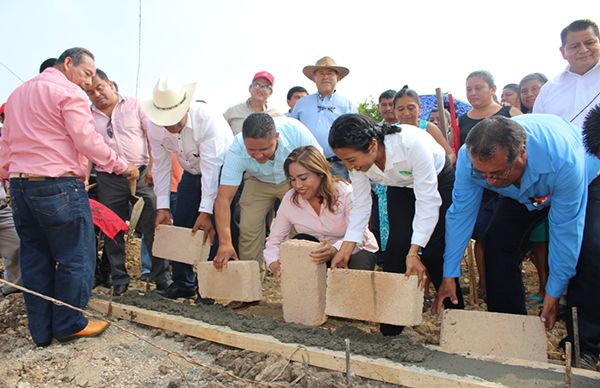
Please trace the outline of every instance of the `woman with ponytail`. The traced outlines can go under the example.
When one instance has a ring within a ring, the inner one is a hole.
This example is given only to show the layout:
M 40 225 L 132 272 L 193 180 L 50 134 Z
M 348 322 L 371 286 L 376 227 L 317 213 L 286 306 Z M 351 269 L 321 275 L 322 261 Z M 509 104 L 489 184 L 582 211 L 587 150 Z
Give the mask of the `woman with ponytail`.
M 361 241 L 362 232 L 368 223 L 371 209 L 370 180 L 387 187 L 388 214 L 390 227 L 387 249 L 384 257 L 383 272 L 404 273 L 408 275 L 418 275 L 419 287 L 423 287 L 427 271 L 436 289 L 440 286 L 442 278 L 443 255 L 445 244 L 445 214 L 451 203 L 451 197 L 454 180 L 454 172 L 452 165 L 443 148 L 426 132 L 412 125 L 380 126 L 367 116 L 356 114 L 346 114 L 337 118 L 332 125 L 328 138 L 331 148 L 349 170 L 353 188 L 353 204 L 344 241 L 331 263 L 332 267 L 346 267 L 355 245 Z M 383 335 L 399 335 L 404 327 L 385 324 L 381 324 L 380 329 Z M 464 308 L 462 295 L 458 295 L 459 305 L 453 305 L 447 300 L 447 308 Z

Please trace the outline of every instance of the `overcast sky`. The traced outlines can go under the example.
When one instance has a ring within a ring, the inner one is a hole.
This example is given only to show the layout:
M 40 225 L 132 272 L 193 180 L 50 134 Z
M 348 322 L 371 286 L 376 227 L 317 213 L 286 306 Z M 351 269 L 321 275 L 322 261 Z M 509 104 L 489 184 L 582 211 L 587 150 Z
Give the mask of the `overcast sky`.
M 570 0 L 566 2 L 546 1 L 389 1 L 239 0 L 203 1 L 181 0 L 142 0 L 141 61 L 139 79 L 139 94 L 150 93 L 160 75 L 176 76 L 182 82 L 197 81 L 196 98 L 201 98 L 223 111 L 229 106 L 245 100 L 249 95 L 248 86 L 254 73 L 261 70 L 269 70 L 275 77 L 274 91 L 269 104 L 286 110 L 285 94 L 290 87 L 301 84 L 314 93 L 315 85 L 302 74 L 302 67 L 314 64 L 321 56 L 330 55 L 340 65 L 348 67 L 351 73 L 338 84 L 337 90 L 357 103 L 370 95 L 377 96 L 385 89 L 402 87 L 406 83 L 421 94 L 432 94 L 437 86 L 464 99 L 464 81 L 469 72 L 480 69 L 491 71 L 499 88 L 532 72 L 541 72 L 552 78 L 567 66 L 559 52 L 561 29 L 575 19 L 590 18 L 599 23 L 596 1 Z M 3 64 L 25 81 L 36 75 L 41 62 L 48 57 L 56 57 L 68 47 L 83 46 L 96 54 L 96 64 L 118 83 L 124 95 L 135 95 L 138 60 L 139 0 L 0 0 L 0 35 L 3 47 L 0 53 L 0 103 L 21 83 Z

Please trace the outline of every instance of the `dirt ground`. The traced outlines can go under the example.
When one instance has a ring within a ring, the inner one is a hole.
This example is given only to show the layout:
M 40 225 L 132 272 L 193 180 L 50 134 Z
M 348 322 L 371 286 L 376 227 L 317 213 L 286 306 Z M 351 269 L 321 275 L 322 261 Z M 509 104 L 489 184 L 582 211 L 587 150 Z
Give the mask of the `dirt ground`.
M 238 350 L 166 331 L 149 328 L 118 320 L 99 338 L 82 339 L 66 344 L 55 342 L 47 348 L 39 349 L 32 344 L 28 331 L 23 299 L 19 293 L 4 297 L 0 296 L 0 388 L 9 387 L 139 387 L 143 386 L 170 387 L 204 386 L 209 387 L 222 387 L 257 386 L 256 380 L 268 385 L 304 387 L 346 387 L 345 376 L 341 373 L 331 372 L 287 360 L 277 356 Z M 279 285 L 268 275 L 264 283 L 264 301 L 241 313 L 283 320 Z M 440 319 L 425 311 L 423 324 L 413 328 L 407 328 L 402 334 L 417 343 L 438 345 L 439 341 Z M 559 321 L 554 329 L 548 333 L 548 357 L 552 363 L 563 363 L 564 355 L 557 345 L 566 332 L 564 322 Z M 133 279 L 129 288 L 144 290 L 145 284 L 139 280 L 139 239 L 128 245 L 128 270 Z M 330 328 L 352 326 L 368 333 L 378 333 L 377 324 L 330 318 L 324 326 Z M 523 266 L 523 276 L 528 296 L 537 293 L 537 275 L 532 264 L 526 261 Z M 352 386 L 391 386 L 352 376 Z M 468 305 L 467 309 L 485 310 L 485 304 Z M 109 294 L 107 289 L 99 287 L 94 292 L 99 296 Z M 530 306 L 529 315 L 539 314 L 539 306 Z M 173 354 L 186 355 L 188 362 Z M 468 284 L 463 283 L 463 290 L 468 292 Z M 468 281 L 466 269 L 462 281 Z M 227 371 L 240 378 L 233 377 L 222 371 Z M 166 350 L 160 350 L 151 343 Z

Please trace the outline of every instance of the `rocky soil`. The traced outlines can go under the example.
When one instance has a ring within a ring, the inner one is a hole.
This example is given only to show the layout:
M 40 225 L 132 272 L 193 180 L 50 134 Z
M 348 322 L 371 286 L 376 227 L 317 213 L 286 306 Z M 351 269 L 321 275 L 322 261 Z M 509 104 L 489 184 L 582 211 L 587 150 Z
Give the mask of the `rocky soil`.
M 234 349 L 170 332 L 143 327 L 126 321 L 116 320 L 108 330 L 98 338 L 82 339 L 65 344 L 55 342 L 47 348 L 36 348 L 30 340 L 22 295 L 14 294 L 4 297 L 0 295 L 0 387 L 149 387 L 227 387 L 258 386 L 331 387 L 346 386 L 345 376 L 341 373 L 331 372 L 289 361 L 278 356 Z M 268 275 L 264 284 L 265 301 L 241 313 L 282 320 L 280 286 Z M 440 320 L 426 311 L 422 325 L 406 329 L 402 335 L 420 344 L 439 344 Z M 562 363 L 565 356 L 557 344 L 565 333 L 564 322 L 560 322 L 548 334 L 548 355 L 551 362 Z M 146 284 L 139 281 L 139 241 L 128 247 L 128 268 L 133 279 L 130 288 L 144 290 Z M 368 333 L 379 332 L 375 324 L 330 318 L 325 326 L 334 329 L 350 326 Z M 532 263 L 526 262 L 523 267 L 524 279 L 529 296 L 537 292 L 537 276 Z M 378 382 L 352 377 L 352 386 L 390 386 Z M 109 290 L 98 287 L 94 293 L 105 296 Z M 486 309 L 484 304 L 469 305 L 468 309 Z M 539 306 L 531 306 L 529 312 L 533 316 L 539 312 Z

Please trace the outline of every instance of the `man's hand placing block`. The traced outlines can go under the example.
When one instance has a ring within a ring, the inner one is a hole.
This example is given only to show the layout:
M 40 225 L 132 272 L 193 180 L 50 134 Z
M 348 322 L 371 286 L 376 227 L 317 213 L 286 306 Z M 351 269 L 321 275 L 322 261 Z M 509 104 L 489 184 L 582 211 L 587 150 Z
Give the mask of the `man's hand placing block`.
M 194 265 L 200 262 L 207 260 L 211 247 L 209 241 L 203 244 L 203 231 L 199 230 L 195 235 L 192 235 L 191 229 L 182 227 L 166 225 L 159 225 L 155 232 L 155 236 L 152 251 L 154 256 L 178 262 Z

